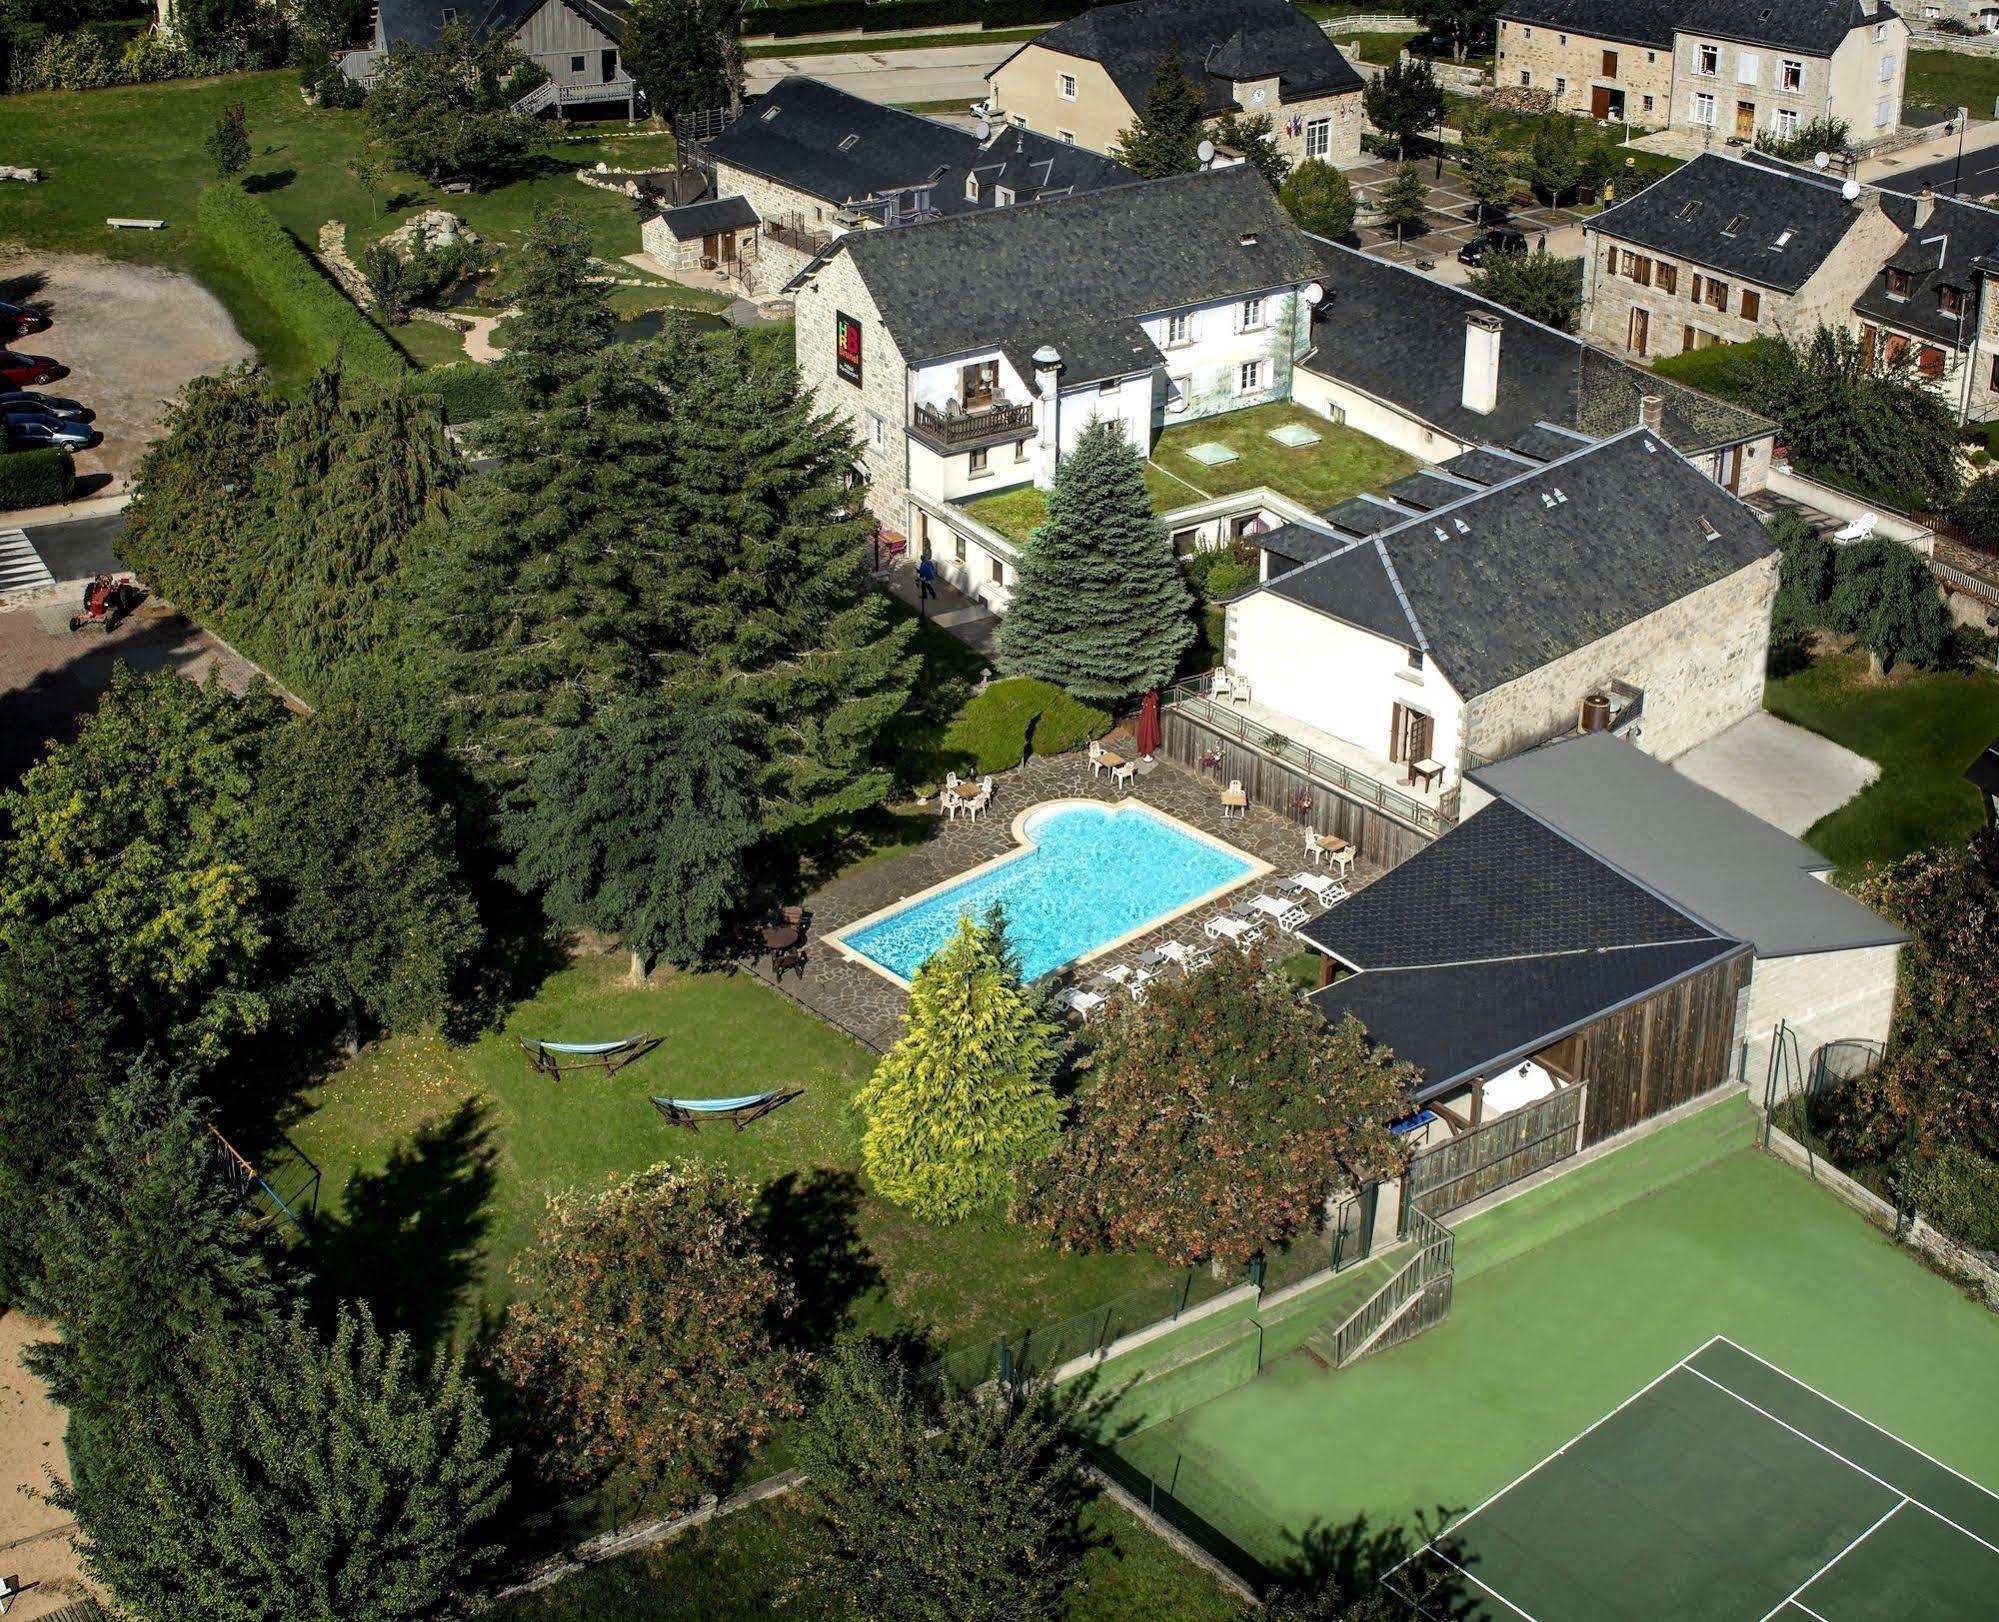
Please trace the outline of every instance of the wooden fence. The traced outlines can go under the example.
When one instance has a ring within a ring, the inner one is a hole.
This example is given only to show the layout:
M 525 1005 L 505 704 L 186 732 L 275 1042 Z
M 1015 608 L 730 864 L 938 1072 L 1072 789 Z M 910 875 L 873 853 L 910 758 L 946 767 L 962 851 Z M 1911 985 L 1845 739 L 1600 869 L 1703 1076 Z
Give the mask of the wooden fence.
M 1404 1185 L 1412 1204 L 1435 1218 L 1542 1171 L 1580 1150 L 1587 1082 L 1579 1082 L 1506 1116 L 1419 1153 L 1411 1161 Z
M 1590 1079 L 1584 1114 L 1583 1143 L 1585 1147 L 1709 1091 L 1732 1073 L 1736 998 L 1747 985 L 1753 958 L 1746 949 L 1599 1020 L 1580 1033 L 1579 1051 L 1570 1069 Z

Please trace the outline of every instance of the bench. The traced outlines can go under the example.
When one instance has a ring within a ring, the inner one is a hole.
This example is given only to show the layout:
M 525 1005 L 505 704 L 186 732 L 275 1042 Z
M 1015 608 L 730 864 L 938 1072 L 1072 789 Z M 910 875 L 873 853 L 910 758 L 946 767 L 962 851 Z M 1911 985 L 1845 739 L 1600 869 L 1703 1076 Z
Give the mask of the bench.
M 107 217 L 106 223 L 109 227 L 121 229 L 163 230 L 167 223 L 162 219 L 155 219 L 120 217 Z

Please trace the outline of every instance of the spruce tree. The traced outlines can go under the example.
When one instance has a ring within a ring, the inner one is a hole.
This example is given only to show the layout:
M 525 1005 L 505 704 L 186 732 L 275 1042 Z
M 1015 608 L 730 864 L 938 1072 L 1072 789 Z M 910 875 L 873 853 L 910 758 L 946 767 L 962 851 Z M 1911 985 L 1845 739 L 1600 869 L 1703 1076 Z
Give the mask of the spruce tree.
M 1001 664 L 1008 672 L 1047 680 L 1086 700 L 1115 702 L 1168 682 L 1195 636 L 1192 599 L 1166 529 L 1152 511 L 1141 462 L 1118 423 L 1099 421 L 1087 427 L 1059 469 L 1048 502 L 1048 518 L 1024 548 L 1001 632 Z
M 1121 133 L 1111 155 L 1140 176 L 1150 179 L 1191 172 L 1198 168 L 1203 126 L 1201 89 L 1184 71 L 1177 47 L 1170 47 L 1160 61 L 1147 92 L 1144 110 L 1135 124 Z
M 607 283 L 590 280 L 591 255 L 583 230 L 560 208 L 538 208 L 519 252 L 521 279 L 500 370 L 526 403 L 544 403 L 562 384 L 573 382 L 610 339 L 616 325 Z
M 952 940 L 916 971 L 901 1038 L 882 1059 L 856 1099 L 866 1124 L 862 1143 L 864 1167 L 879 1193 L 928 1221 L 955 1221 L 1000 1203 L 1010 1191 L 1014 1166 L 1047 1154 L 1055 1145 L 1061 1106 L 1049 1086 L 1061 1036 L 1024 990 L 1006 938 L 1003 918 L 994 913 L 981 922 L 965 916 Z
M 1377 192 L 1375 199 L 1376 207 L 1382 216 L 1395 226 L 1398 244 L 1402 239 L 1406 228 L 1421 221 L 1426 210 L 1429 190 L 1416 164 L 1404 162 L 1397 170 L 1393 178 Z

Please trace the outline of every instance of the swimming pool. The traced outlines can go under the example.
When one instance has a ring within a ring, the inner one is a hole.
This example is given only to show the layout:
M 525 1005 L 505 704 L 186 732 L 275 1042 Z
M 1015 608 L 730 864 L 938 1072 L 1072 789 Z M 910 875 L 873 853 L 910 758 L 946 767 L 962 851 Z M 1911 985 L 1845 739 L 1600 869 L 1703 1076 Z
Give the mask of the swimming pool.
M 996 902 L 1004 906 L 1026 979 L 1034 979 L 1079 958 L 1099 952 L 1269 867 L 1133 800 L 1113 807 L 1091 801 L 1059 801 L 1031 808 L 1015 823 L 1015 835 L 1026 847 L 833 934 L 832 943 L 903 984 L 945 943 L 967 911 L 977 917 Z

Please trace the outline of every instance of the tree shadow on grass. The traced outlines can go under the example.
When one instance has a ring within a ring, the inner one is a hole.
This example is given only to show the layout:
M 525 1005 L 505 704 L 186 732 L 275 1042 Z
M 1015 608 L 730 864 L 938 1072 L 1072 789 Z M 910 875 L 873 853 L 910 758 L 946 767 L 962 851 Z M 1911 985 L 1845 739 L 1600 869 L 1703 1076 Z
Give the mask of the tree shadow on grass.
M 297 179 L 297 170 L 287 167 L 246 176 L 241 183 L 244 191 L 254 194 L 274 192 L 290 186 Z
M 1438 1559 L 1427 1550 L 1440 1529 L 1457 1521 L 1464 1511 L 1439 1504 L 1431 1511 L 1417 1511 L 1409 1524 L 1373 1525 L 1365 1514 L 1339 1525 L 1315 1523 L 1292 1537 L 1297 1551 L 1274 1570 L 1273 1596 L 1285 1596 L 1304 1616 L 1407 1617 L 1415 1603 L 1423 1616 L 1439 1622 L 1463 1622 L 1482 1613 L 1483 1598 L 1462 1571 L 1473 1562 L 1468 1551 L 1442 1544 L 1459 1566 Z
M 857 1218 L 863 1198 L 860 1183 L 851 1172 L 823 1169 L 785 1174 L 763 1189 L 756 1216 L 761 1244 L 781 1274 L 791 1282 L 799 1304 L 785 1325 L 788 1336 L 807 1348 L 822 1348 L 852 1323 L 854 1303 L 881 1283 L 881 1274 L 859 1232 Z
M 450 1335 L 461 1314 L 489 1224 L 497 1155 L 485 1102 L 466 1098 L 450 1114 L 421 1126 L 407 1145 L 397 1146 L 380 1172 L 356 1174 L 346 1186 L 342 1214 L 318 1219 L 312 1252 L 316 1298 L 326 1314 L 341 1300 L 366 1301 L 384 1333 L 403 1331 L 424 1351 L 434 1348 Z

